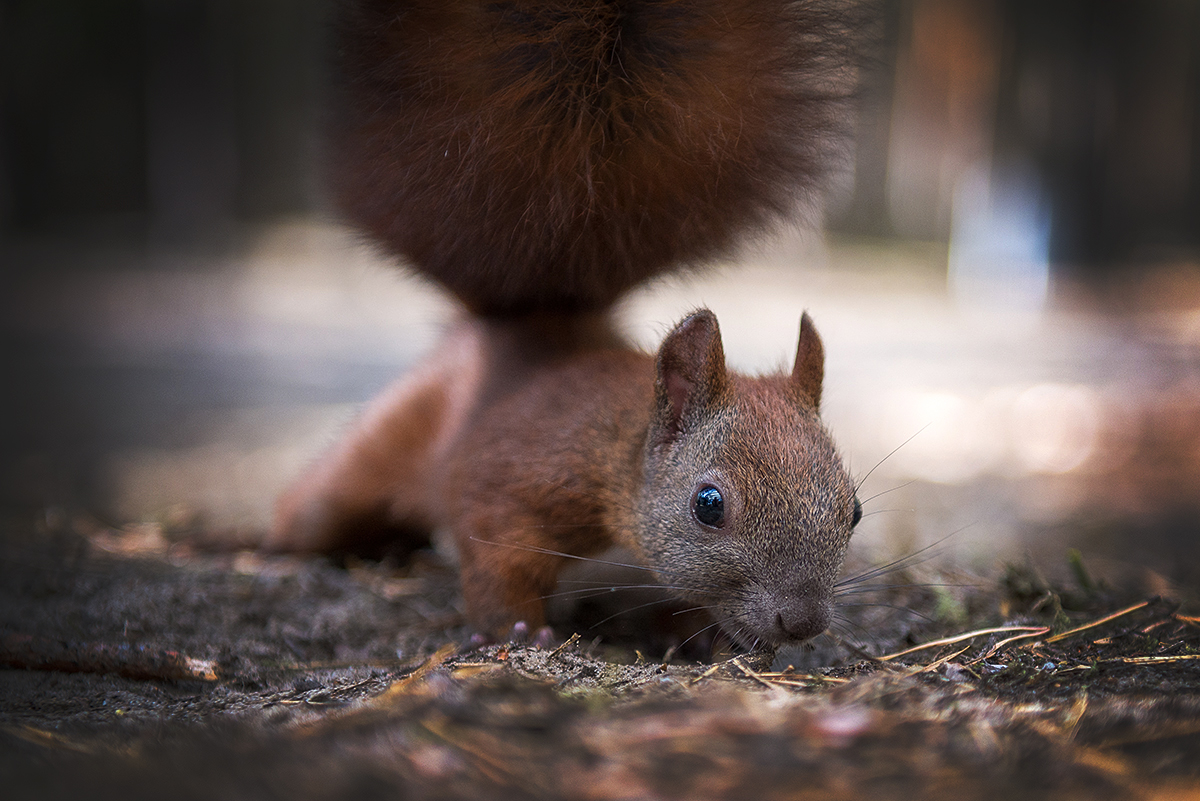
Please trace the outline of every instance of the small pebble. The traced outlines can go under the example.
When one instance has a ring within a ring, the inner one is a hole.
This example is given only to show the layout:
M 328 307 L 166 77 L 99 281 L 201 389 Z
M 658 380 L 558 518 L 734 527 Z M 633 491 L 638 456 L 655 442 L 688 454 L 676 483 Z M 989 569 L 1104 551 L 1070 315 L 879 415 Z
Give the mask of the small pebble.
M 943 664 L 942 669 L 943 675 L 949 680 L 955 682 L 961 682 L 967 680 L 970 676 L 963 666 L 952 662 Z

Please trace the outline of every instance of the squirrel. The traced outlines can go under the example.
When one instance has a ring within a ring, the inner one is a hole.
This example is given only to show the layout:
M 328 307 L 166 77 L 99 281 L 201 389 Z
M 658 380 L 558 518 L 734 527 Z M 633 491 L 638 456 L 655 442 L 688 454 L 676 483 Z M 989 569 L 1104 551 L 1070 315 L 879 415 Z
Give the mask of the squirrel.
M 823 632 L 831 622 L 834 584 L 861 510 L 854 485 L 818 415 L 825 362 L 822 340 L 805 312 L 791 373 L 750 378 L 727 369 L 717 318 L 702 308 L 678 323 L 652 355 L 627 345 L 610 318 L 611 306 L 630 289 L 660 275 L 701 265 L 792 214 L 815 194 L 836 158 L 853 60 L 853 26 L 846 3 L 794 0 L 348 0 L 338 21 L 337 97 L 330 140 L 333 193 L 338 208 L 370 239 L 449 291 L 468 311 L 429 357 L 370 404 L 346 435 L 281 497 L 266 548 L 289 551 L 338 551 L 387 537 L 420 545 L 436 530 L 453 535 L 468 623 L 488 638 L 545 624 L 544 602 L 568 560 L 625 545 L 676 595 L 709 609 L 731 638 L 748 647 L 803 641 Z

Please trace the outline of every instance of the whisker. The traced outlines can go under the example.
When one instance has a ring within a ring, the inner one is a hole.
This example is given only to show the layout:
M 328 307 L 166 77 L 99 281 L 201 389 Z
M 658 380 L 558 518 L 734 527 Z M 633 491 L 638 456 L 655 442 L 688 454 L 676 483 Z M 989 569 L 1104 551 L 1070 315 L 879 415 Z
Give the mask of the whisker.
M 869 631 L 863 626 L 847 619 L 833 619 L 828 630 L 834 634 L 849 638 L 854 633 L 851 629 L 856 629 L 868 638 L 870 635 Z M 838 638 L 834 637 L 835 641 Z
M 858 481 L 855 486 L 855 493 L 865 482 L 880 466 L 913 440 L 925 430 L 932 425 L 932 422 L 928 423 L 904 441 L 885 456 Z
M 851 641 L 845 640 L 839 640 L 838 645 L 846 649 L 859 658 L 869 661 L 877 661 L 876 657 L 870 654 L 863 648 Z
M 629 608 L 620 610 L 592 624 L 589 628 L 593 629 L 623 615 L 632 613 L 645 608 L 672 602 L 676 599 L 669 598 L 662 598 L 651 601 Z
M 880 497 L 906 488 L 916 483 L 916 479 L 913 479 L 890 489 L 879 492 L 864 500 L 860 500 L 861 505 L 865 505 Z
M 834 621 L 845 630 L 847 634 L 855 630 L 866 639 L 870 639 L 872 635 L 871 631 L 863 625 L 843 615 L 836 615 Z
M 586 562 L 626 568 L 643 571 L 654 575 L 655 571 L 648 566 L 601 559 L 593 557 L 587 557 L 537 546 L 520 543 L 508 543 L 487 540 L 472 536 L 471 540 L 484 544 L 549 555 Z M 685 575 L 685 574 L 666 571 L 658 571 L 664 575 Z
M 909 508 L 905 509 L 895 508 L 887 509 L 874 510 L 863 514 L 863 519 L 880 514 L 891 513 L 912 513 L 916 510 Z
M 678 589 L 669 585 L 657 584 L 620 584 L 618 585 L 597 585 L 569 590 L 560 591 L 539 596 L 541 600 L 556 598 L 574 597 L 582 599 L 594 598 L 624 590 L 651 589 Z
M 722 625 L 720 620 L 698 630 L 681 642 L 678 647 L 677 650 L 681 649 L 689 642 L 696 637 L 711 629 Z
M 706 605 L 704 606 L 697 606 L 679 610 L 672 613 L 672 616 L 676 616 L 681 614 L 718 609 L 719 605 Z
M 953 588 L 972 588 L 978 586 L 973 584 L 939 583 L 918 583 L 873 585 L 861 586 L 835 592 L 834 597 L 838 598 L 853 595 L 887 590 L 934 587 Z
M 658 582 L 639 584 L 641 583 L 608 583 L 593 579 L 560 579 L 558 584 L 577 584 L 588 585 L 582 590 L 591 589 L 606 589 L 610 587 L 625 589 L 634 589 L 638 588 L 649 589 L 659 588 L 676 590 L 682 592 L 693 592 L 713 594 L 717 594 L 716 591 L 707 591 L 681 584 L 677 584 Z M 585 557 L 579 557 L 591 561 L 595 561 Z
M 885 608 L 909 613 L 930 623 L 935 623 L 934 619 L 912 608 L 891 604 L 876 603 L 872 604 L 839 604 L 839 608 L 845 609 L 854 608 Z
M 925 561 L 933 555 L 918 561 L 913 561 L 919 556 L 940 545 L 970 527 L 973 523 L 962 527 L 932 543 L 912 553 L 881 566 L 875 567 L 856 576 L 841 580 L 834 585 L 835 589 L 841 587 L 865 582 L 873 578 L 903 569 Z

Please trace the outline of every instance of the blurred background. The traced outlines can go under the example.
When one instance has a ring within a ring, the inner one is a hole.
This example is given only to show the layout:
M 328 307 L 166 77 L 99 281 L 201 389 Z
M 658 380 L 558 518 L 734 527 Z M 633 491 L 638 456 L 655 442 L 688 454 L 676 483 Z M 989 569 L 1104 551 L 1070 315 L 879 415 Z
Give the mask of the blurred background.
M 755 371 L 789 363 L 802 309 L 813 313 L 829 353 L 824 417 L 858 478 L 867 515 L 855 540 L 871 559 L 904 554 L 929 545 L 982 572 L 1025 558 L 1052 572 L 1078 547 L 1093 570 L 1131 576 L 1153 588 L 1200 585 L 1200 4 L 1190 0 L 889 0 L 882 4 L 882 45 L 864 83 L 850 168 L 830 197 L 823 232 L 787 231 L 703 279 L 661 283 L 629 299 L 620 312 L 634 338 L 650 348 L 684 311 L 704 302 L 719 314 L 731 363 Z M 273 497 L 374 394 L 426 352 L 455 310 L 436 290 L 411 278 L 337 222 L 322 200 L 320 134 L 325 92 L 326 2 L 304 0 L 0 0 L 0 401 L 0 497 L 7 517 L 82 516 L 106 525 L 210 530 L 250 539 L 267 524 Z

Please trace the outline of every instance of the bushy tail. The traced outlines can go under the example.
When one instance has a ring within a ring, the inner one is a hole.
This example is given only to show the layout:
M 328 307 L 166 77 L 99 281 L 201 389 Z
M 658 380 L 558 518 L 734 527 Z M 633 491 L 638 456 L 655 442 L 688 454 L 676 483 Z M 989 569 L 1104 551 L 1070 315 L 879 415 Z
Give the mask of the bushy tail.
M 421 272 L 439 281 L 477 313 L 502 315 L 539 311 L 581 311 L 605 308 L 627 289 L 654 276 L 713 258 L 764 226 L 790 214 L 819 187 L 837 155 L 853 74 L 854 32 L 847 5 L 819 0 L 348 0 L 340 24 L 340 102 L 334 121 L 332 169 L 337 202 L 355 224 Z

